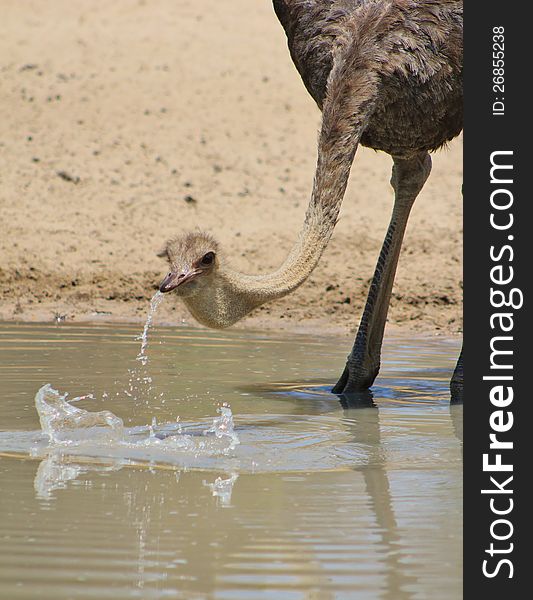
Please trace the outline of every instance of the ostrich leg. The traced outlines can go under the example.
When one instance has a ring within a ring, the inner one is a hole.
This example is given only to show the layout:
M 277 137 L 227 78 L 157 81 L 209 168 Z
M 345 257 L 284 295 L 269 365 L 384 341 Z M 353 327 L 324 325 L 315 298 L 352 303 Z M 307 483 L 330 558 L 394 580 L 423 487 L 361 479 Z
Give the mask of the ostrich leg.
M 344 371 L 332 392 L 339 395 L 369 388 L 373 383 L 379 371 L 382 341 L 395 274 L 403 238 L 411 208 L 429 175 L 431 170 L 431 158 L 426 152 L 407 159 L 393 157 L 394 163 L 392 171 L 391 184 L 395 192 L 395 200 L 391 219 L 378 260 L 353 348 L 348 358 Z
M 452 378 L 450 382 L 451 402 L 452 404 L 463 403 L 463 350 L 462 348 Z

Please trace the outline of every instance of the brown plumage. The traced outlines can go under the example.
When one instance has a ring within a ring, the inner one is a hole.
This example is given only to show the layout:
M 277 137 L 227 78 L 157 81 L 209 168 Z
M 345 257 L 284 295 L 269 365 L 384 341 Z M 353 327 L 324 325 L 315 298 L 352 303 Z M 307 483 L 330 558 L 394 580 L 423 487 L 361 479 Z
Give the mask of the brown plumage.
M 336 96 L 338 100 L 329 104 L 342 122 L 348 127 L 350 114 L 345 114 L 344 107 L 354 116 L 361 113 L 351 111 L 350 100 L 371 97 L 374 105 L 361 137 L 361 144 L 399 157 L 411 155 L 415 152 L 436 150 L 459 133 L 462 128 L 462 1 L 444 0 L 273 0 L 275 11 L 286 32 L 291 56 L 309 92 L 320 108 L 324 108 L 326 96 Z M 324 121 L 331 119 L 324 112 Z
M 316 265 L 333 232 L 358 143 L 391 154 L 394 162 L 391 183 L 395 192 L 395 202 L 390 224 L 380 255 L 355 343 L 342 376 L 334 389 L 335 393 L 344 394 L 367 388 L 372 384 L 379 370 L 381 343 L 400 249 L 411 206 L 430 173 L 431 161 L 428 153 L 438 149 L 460 133 L 462 126 L 462 2 L 444 0 L 273 0 L 274 9 L 287 35 L 290 53 L 307 89 L 323 113 L 313 189 L 301 235 L 283 265 L 275 273 L 259 276 L 242 275 L 231 270 L 222 259 L 214 241 L 202 234 L 191 234 L 168 243 L 165 252 L 173 269 L 161 286 L 161 291 L 177 290 L 196 319 L 212 328 L 230 325 L 261 304 L 289 293 L 304 282 Z M 213 254 L 213 261 L 203 267 L 201 262 L 207 253 Z

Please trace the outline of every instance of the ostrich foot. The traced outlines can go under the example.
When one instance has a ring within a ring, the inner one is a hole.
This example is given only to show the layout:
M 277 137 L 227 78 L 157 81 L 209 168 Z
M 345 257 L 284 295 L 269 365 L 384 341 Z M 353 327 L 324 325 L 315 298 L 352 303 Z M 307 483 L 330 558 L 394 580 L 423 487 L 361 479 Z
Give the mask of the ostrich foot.
M 377 366 L 369 361 L 358 360 L 357 355 L 352 354 L 348 358 L 345 368 L 339 380 L 332 390 L 333 394 L 352 394 L 369 389 L 373 384 L 379 372 L 380 365 L 378 360 Z
M 379 363 L 377 367 L 365 366 L 363 360 L 358 364 L 351 355 L 347 364 L 339 380 L 332 390 L 332 393 L 343 396 L 357 395 L 371 387 L 379 372 Z M 455 404 L 463 403 L 463 353 L 462 349 L 450 383 L 450 390 L 451 394 L 450 403 Z

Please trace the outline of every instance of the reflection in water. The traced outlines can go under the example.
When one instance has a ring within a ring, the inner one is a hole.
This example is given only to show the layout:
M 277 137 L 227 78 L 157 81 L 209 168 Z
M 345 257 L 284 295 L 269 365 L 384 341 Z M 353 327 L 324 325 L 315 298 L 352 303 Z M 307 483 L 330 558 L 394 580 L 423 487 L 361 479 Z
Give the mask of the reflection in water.
M 361 405 L 360 398 L 353 409 L 353 405 L 346 408 L 345 413 L 347 418 L 343 421 L 350 430 L 355 439 L 369 438 L 373 440 L 368 458 L 368 464 L 360 468 L 364 478 L 366 489 L 376 521 L 380 538 L 377 548 L 385 568 L 387 583 L 383 598 L 393 600 L 408 600 L 413 597 L 406 587 L 416 581 L 415 577 L 406 575 L 405 570 L 406 556 L 400 541 L 396 519 L 394 514 L 393 503 L 386 467 L 385 457 L 381 447 L 381 438 L 378 407 L 368 410 L 369 416 L 363 424 L 354 412 L 358 410 Z M 371 392 L 367 401 L 373 401 Z
M 463 411 L 462 406 L 458 405 L 450 405 L 450 412 L 451 420 L 453 427 L 454 433 L 461 445 L 461 450 L 463 447 Z
M 62 456 L 52 454 L 40 463 L 34 481 L 34 487 L 38 498 L 45 499 L 51 499 L 53 491 L 66 488 L 68 482 L 76 479 L 82 474 L 89 470 L 78 464 L 65 464 L 64 460 Z
M 95 328 L 50 329 L 8 326 L 3 340 L 0 324 L 0 363 L 4 376 L 0 412 L 0 476 L 3 491 L 0 502 L 0 597 L 99 598 L 249 598 L 400 600 L 420 598 L 455 599 L 461 595 L 461 468 L 462 406 L 450 407 L 447 383 L 457 349 L 451 345 L 429 341 L 425 353 L 407 341 L 385 348 L 383 373 L 372 393 L 341 399 L 329 393 L 330 378 L 344 358 L 325 340 L 273 338 L 239 332 L 214 334 L 184 330 L 166 330 L 150 339 L 149 375 L 158 374 L 149 403 L 141 406 L 132 425 L 128 422 L 136 400 L 118 392 L 125 387 L 120 378 L 139 351 L 134 330 Z M 59 434 L 54 444 L 41 433 L 32 402 L 35 391 L 47 381 L 81 396 L 93 391 L 94 398 L 81 399 L 74 408 L 93 414 L 108 412 L 125 421 L 125 437 L 107 446 Z M 239 442 L 228 452 L 198 453 L 205 431 L 214 428 L 215 410 L 229 401 Z M 187 435 L 193 445 L 161 451 Z
M 235 482 L 238 477 L 238 473 L 232 473 L 229 478 L 225 479 L 218 477 L 213 483 L 203 482 L 203 484 L 210 488 L 213 496 L 219 499 L 221 506 L 229 506 L 231 501 L 231 496 Z
M 338 396 L 341 406 L 346 409 L 375 408 L 374 395 L 372 390 L 368 389 L 348 394 L 342 394 Z
M 56 451 L 49 454 L 45 459 L 40 462 L 34 481 L 34 487 L 36 494 L 39 499 L 47 499 L 49 500 L 53 498 L 52 492 L 66 488 L 68 483 L 90 472 L 105 473 L 120 469 L 124 465 L 119 461 L 104 461 L 97 465 L 93 459 L 85 464 L 84 464 L 73 458 Z
M 407 600 L 414 597 L 410 590 L 417 582 L 417 577 L 407 574 L 405 567 L 409 560 L 402 543 L 394 511 L 385 455 L 381 445 L 379 411 L 370 394 L 363 395 L 354 402 L 339 399 L 344 408 L 342 423 L 355 442 L 366 444 L 369 450 L 365 462 L 355 469 L 363 475 L 366 493 L 376 526 L 375 550 L 383 566 L 386 579 L 382 599 Z M 100 460 L 88 459 L 83 463 L 55 450 L 38 466 L 34 486 L 38 498 L 50 500 L 54 491 L 66 488 L 67 484 L 89 473 L 109 473 L 130 465 L 123 460 Z M 147 582 L 154 581 L 154 577 L 147 573 L 147 567 L 155 565 L 148 559 L 147 542 L 152 521 L 159 522 L 166 503 L 167 492 L 160 494 L 151 494 L 146 484 L 142 493 L 127 493 L 124 497 L 128 518 L 137 531 L 138 561 L 138 587 L 142 589 Z M 236 472 L 217 477 L 212 483 L 202 479 L 202 485 L 208 488 L 220 507 L 229 507 L 235 482 L 239 476 Z M 197 542 L 190 547 L 191 553 L 184 546 L 182 562 L 200 576 L 209 563 L 209 551 L 206 547 L 196 548 Z M 301 585 L 323 585 L 327 578 L 326 574 L 322 573 L 320 560 L 316 557 L 313 561 L 317 572 L 301 578 Z M 244 553 L 253 543 L 249 536 L 232 537 L 232 554 Z M 292 553 L 306 555 L 309 559 L 309 549 L 305 541 L 294 538 L 292 542 Z M 455 433 L 462 422 L 460 412 L 453 406 L 450 410 Z M 163 466 L 154 464 L 147 469 L 152 474 Z M 180 480 L 180 470 L 175 470 L 177 486 Z M 153 510 L 159 510 L 159 516 L 153 517 Z M 299 517 L 297 512 L 293 517 L 298 523 Z
M 346 417 L 341 421 L 357 443 L 367 441 L 369 450 L 366 463 L 354 468 L 363 474 L 367 493 L 377 525 L 379 536 L 377 548 L 385 568 L 387 583 L 382 598 L 386 600 L 408 600 L 414 596 L 408 588 L 417 582 L 417 578 L 406 574 L 405 566 L 409 558 L 402 545 L 393 507 L 393 502 L 387 470 L 386 456 L 382 448 L 378 405 L 374 400 L 374 393 L 371 389 L 337 396 Z M 382 395 L 389 399 L 398 399 L 409 402 L 419 402 L 428 393 L 436 393 L 435 386 L 428 385 L 428 381 L 414 381 L 407 379 L 403 379 L 387 390 L 380 388 Z M 298 384 L 275 385 L 273 390 L 262 389 L 264 394 L 283 394 L 282 388 L 286 387 L 285 392 L 303 399 L 319 396 L 328 397 L 330 386 L 318 385 L 303 387 Z M 462 448 L 463 434 L 462 410 L 457 405 L 450 405 L 450 415 L 454 433 Z M 360 418 L 362 409 L 366 418 Z

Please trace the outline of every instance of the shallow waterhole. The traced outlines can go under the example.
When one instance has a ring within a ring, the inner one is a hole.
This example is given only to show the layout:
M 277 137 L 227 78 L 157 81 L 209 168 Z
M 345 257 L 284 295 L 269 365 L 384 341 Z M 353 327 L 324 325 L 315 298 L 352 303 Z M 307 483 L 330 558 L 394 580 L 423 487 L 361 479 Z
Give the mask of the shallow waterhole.
M 156 328 L 150 332 L 145 360 L 139 360 L 138 326 L 0 324 L 0 478 L 0 597 L 22 597 L 83 598 L 125 597 L 308 598 L 312 593 L 321 598 L 458 598 L 461 592 L 462 466 L 462 406 L 449 406 L 448 382 L 459 350 L 458 341 L 439 338 L 389 336 L 385 342 L 381 372 L 372 393 L 347 404 L 329 392 L 344 363 L 351 341 L 347 338 L 268 334 L 238 330 L 219 332 L 181 328 Z M 60 426 L 55 441 L 43 433 L 35 405 L 37 390 L 49 383 L 68 399 L 90 395 L 69 405 L 87 414 L 108 410 L 123 421 L 122 438 L 110 437 L 104 427 L 74 429 Z

